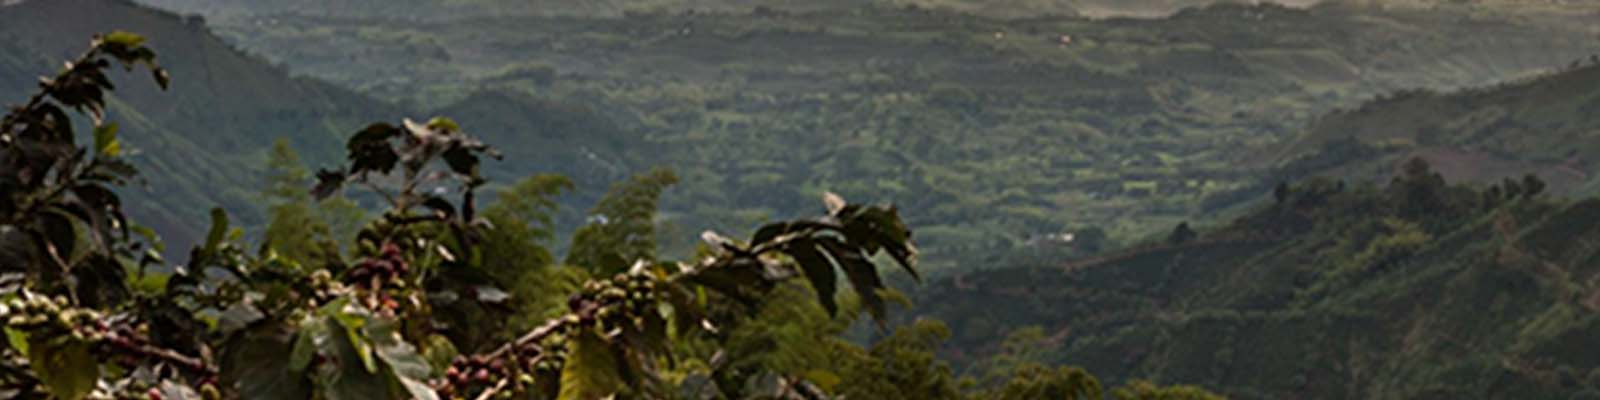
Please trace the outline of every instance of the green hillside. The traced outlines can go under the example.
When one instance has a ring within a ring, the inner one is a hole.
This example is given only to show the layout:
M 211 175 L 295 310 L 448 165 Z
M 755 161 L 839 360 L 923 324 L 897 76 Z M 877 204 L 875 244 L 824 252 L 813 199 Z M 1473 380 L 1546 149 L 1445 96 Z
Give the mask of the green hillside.
M 861 8 L 705 14 L 635 13 L 625 18 L 511 17 L 400 23 L 387 19 L 280 15 L 228 18 L 209 24 L 119 2 L 31 1 L 4 8 L 4 31 L 22 50 L 7 60 L 30 72 L 78 44 L 73 35 L 118 28 L 150 32 L 154 42 L 175 50 L 164 62 L 184 77 L 173 99 L 155 99 L 147 85 L 119 95 L 142 136 L 194 155 L 192 160 L 150 160 L 162 177 L 138 209 L 143 214 L 197 213 L 212 204 L 224 205 L 254 225 L 254 185 L 266 143 L 287 135 L 314 167 L 334 161 L 326 146 L 374 115 L 452 115 L 470 130 L 526 158 L 515 165 L 490 163 L 488 174 L 503 180 L 547 171 L 572 176 L 581 190 L 565 202 L 563 221 L 573 223 L 609 183 L 656 166 L 671 166 L 685 179 L 665 198 L 664 224 L 741 231 L 770 216 L 797 214 L 813 207 L 802 200 L 827 190 L 897 202 L 920 227 L 931 269 L 992 264 L 991 255 L 1011 252 L 1059 232 L 1101 229 L 1117 239 L 1136 237 L 1257 198 L 1271 163 L 1254 161 L 1270 150 L 1321 113 L 1404 87 L 1457 88 L 1541 73 L 1600 51 L 1589 33 L 1491 10 L 1326 6 L 1309 9 L 1230 5 L 1184 11 L 1170 18 L 1104 20 L 1069 17 L 1004 20 L 930 9 Z M 299 77 L 230 49 L 207 30 L 302 73 L 332 81 L 397 107 Z M 83 23 L 43 26 L 77 8 L 91 9 Z M 142 219 L 170 226 L 177 214 Z
M 1136 237 L 1257 196 L 1260 172 L 1238 167 L 1299 130 L 1317 115 L 1403 88 L 1459 88 L 1536 75 L 1600 51 L 1590 32 L 1488 9 L 1325 6 L 1304 10 L 1270 6 L 1225 5 L 1185 11 L 1169 18 L 1104 20 L 1069 17 L 1004 20 L 929 9 L 867 8 L 805 12 L 703 13 L 636 13 L 624 18 L 510 17 L 397 23 L 391 19 L 274 15 L 220 21 L 216 29 L 239 45 L 305 72 L 384 98 L 406 99 L 417 108 L 464 112 L 458 101 L 481 102 L 480 91 L 524 93 L 527 100 L 579 106 L 608 121 L 598 136 L 634 140 L 627 149 L 583 142 L 584 132 L 546 133 L 578 136 L 563 143 L 596 149 L 577 165 L 557 161 L 573 147 L 523 146 L 513 134 L 503 144 L 549 152 L 530 164 L 503 167 L 508 176 L 568 167 L 595 173 L 670 165 L 684 177 L 679 189 L 668 193 L 665 208 L 685 225 L 740 231 L 765 216 L 796 214 L 812 207 L 800 201 L 826 189 L 857 197 L 871 194 L 900 203 L 919 226 L 932 269 L 988 263 L 987 254 L 1012 251 L 1047 234 L 1098 227 L 1119 238 Z M 621 172 L 578 180 L 590 193 L 627 174 Z M 458 118 L 475 131 L 473 118 Z
M 1071 15 L 1080 13 L 1101 16 L 1124 15 L 1158 15 L 1172 12 L 1183 7 L 1207 4 L 1210 0 L 882 0 L 818 0 L 801 2 L 773 0 L 597 0 L 578 2 L 547 0 L 348 0 L 324 1 L 295 0 L 142 0 L 147 4 L 175 10 L 200 13 L 219 18 L 290 13 L 315 13 L 322 16 L 423 18 L 432 19 L 500 15 L 572 16 L 591 17 L 620 17 L 626 13 L 658 11 L 677 12 L 693 10 L 704 12 L 748 12 L 758 7 L 789 11 L 844 10 L 870 6 L 899 7 L 909 6 L 946 9 L 996 17 L 1034 17 L 1042 15 Z M 1288 0 L 1289 4 L 1308 4 L 1310 0 Z
M 1563 72 L 1486 88 L 1454 92 L 1408 91 L 1320 118 L 1301 138 L 1282 144 L 1280 152 L 1265 152 L 1283 165 L 1280 175 L 1290 180 L 1315 174 L 1379 181 L 1388 179 L 1388 168 L 1414 156 L 1425 157 L 1450 180 L 1493 183 L 1511 171 L 1534 172 L 1550 183 L 1555 192 L 1584 196 L 1600 195 L 1600 183 L 1595 174 L 1600 151 L 1600 90 L 1600 57 L 1577 62 Z M 1365 148 L 1369 150 L 1354 158 L 1349 151 L 1326 151 L 1333 148 Z
M 564 2 L 555 0 L 167 0 L 139 0 L 144 3 L 168 9 L 202 14 L 215 18 L 233 18 L 245 16 L 295 13 L 325 16 L 442 19 L 496 15 L 576 16 L 583 17 L 618 17 L 630 12 L 650 12 L 654 11 L 747 12 L 759 8 L 788 11 L 844 10 L 866 7 L 916 7 L 947 10 L 1001 18 L 1031 18 L 1049 15 L 1082 15 L 1100 18 L 1121 17 L 1159 17 L 1169 15 L 1182 9 L 1220 3 L 1273 3 L 1301 7 L 1322 3 L 1364 4 L 1416 9 L 1461 7 L 1559 18 L 1577 8 L 1595 9 L 1600 3 L 1593 0 L 1569 0 L 1557 2 L 1541 0 L 1277 0 L 1260 1 L 1219 0 L 823 0 L 800 2 L 772 0 L 597 0 L 578 2 Z
M 0 60 L 0 73 L 8 77 L 0 88 L 4 104 L 24 101 L 32 77 L 59 66 L 59 60 L 76 55 L 93 33 L 127 30 L 143 33 L 164 50 L 159 61 L 176 78 L 169 92 L 162 93 L 147 79 L 115 79 L 129 84 L 119 87 L 110 109 L 118 122 L 133 160 L 150 178 L 146 187 L 127 192 L 130 211 L 139 222 L 159 229 L 176 246 L 184 247 L 204 233 L 193 221 L 204 221 L 210 207 L 223 206 L 248 223 L 260 222 L 258 198 L 260 170 L 268 148 L 274 139 L 284 137 L 319 161 L 335 159 L 343 136 L 357 129 L 363 121 L 398 115 L 394 108 L 339 87 L 310 79 L 291 77 L 287 71 L 236 51 L 196 21 L 119 0 L 55 0 L 25 2 L 0 8 Z
M 1446 186 L 1441 176 L 1422 169 L 1381 187 L 1320 180 L 1295 185 L 1282 200 L 1184 242 L 1160 241 L 1091 260 L 971 273 L 942 281 L 919 294 L 918 314 L 948 320 L 957 336 L 950 355 L 967 361 L 993 350 L 999 338 L 1023 326 L 1043 327 L 1049 361 L 1079 365 L 1117 379 L 1145 377 L 1160 381 L 1193 382 L 1242 399 L 1309 398 L 1375 398 L 1440 399 L 1481 398 L 1589 398 L 1600 394 L 1600 354 L 1595 354 L 1591 339 L 1600 322 L 1600 260 L 1599 199 L 1575 202 L 1520 196 L 1490 196 L 1469 188 Z

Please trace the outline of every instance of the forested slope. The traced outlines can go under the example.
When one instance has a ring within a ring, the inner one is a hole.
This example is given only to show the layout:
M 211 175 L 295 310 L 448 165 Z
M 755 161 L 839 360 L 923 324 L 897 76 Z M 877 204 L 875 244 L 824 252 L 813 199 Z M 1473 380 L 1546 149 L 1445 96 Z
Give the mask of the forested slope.
M 134 30 L 148 35 L 150 41 L 165 50 L 158 61 L 177 79 L 166 94 L 147 79 L 124 79 L 111 104 L 132 155 L 131 161 L 146 171 L 148 187 L 129 190 L 129 210 L 140 222 L 157 228 L 179 247 L 191 242 L 204 232 L 194 221 L 205 221 L 206 210 L 220 205 L 238 213 L 247 222 L 259 221 L 260 166 L 265 163 L 264 149 L 281 136 L 319 160 L 334 160 L 345 135 L 357 129 L 363 121 L 396 114 L 396 108 L 327 83 L 290 76 L 287 71 L 238 52 L 195 21 L 121 0 L 53 0 L 24 2 L 0 8 L 0 37 L 8 38 L 0 46 L 0 71 L 5 75 L 3 103 L 12 104 L 26 100 L 23 95 L 34 88 L 26 83 L 60 65 L 58 60 L 75 56 L 92 34 L 117 30 Z
M 1340 176 L 1358 180 L 1385 181 L 1393 166 L 1412 156 L 1423 156 L 1433 161 L 1433 166 L 1451 180 L 1493 183 L 1509 172 L 1532 171 L 1551 184 L 1553 192 L 1583 196 L 1600 194 L 1600 183 L 1596 179 L 1600 153 L 1600 90 L 1600 56 L 1575 62 L 1564 71 L 1489 87 L 1452 92 L 1408 91 L 1322 117 L 1297 139 L 1281 145 L 1281 152 L 1263 152 L 1281 165 L 1279 176 L 1290 180 L 1316 175 Z
M 10 58 L 42 63 L 74 45 L 73 34 L 116 28 L 152 31 L 153 42 L 181 45 L 166 62 L 181 79 L 177 100 L 152 100 L 140 86 L 120 97 L 149 123 L 131 128 L 168 131 L 171 146 L 209 149 L 196 156 L 207 168 L 177 171 L 182 183 L 152 182 L 177 195 L 153 210 L 204 210 L 192 204 L 219 204 L 244 212 L 262 157 L 235 150 L 288 135 L 297 149 L 356 130 L 357 115 L 455 116 L 472 131 L 529 157 L 515 165 L 490 163 L 486 173 L 500 179 L 550 171 L 574 177 L 579 194 L 565 201 L 563 221 L 573 222 L 608 183 L 656 166 L 671 166 L 685 179 L 665 199 L 664 223 L 741 231 L 770 216 L 800 213 L 824 189 L 855 197 L 875 193 L 902 205 L 921 230 L 931 269 L 979 265 L 1060 231 L 1105 230 L 1117 238 L 1135 237 L 1257 198 L 1271 163 L 1244 163 L 1289 136 L 1322 112 L 1405 87 L 1457 88 L 1541 73 L 1600 51 L 1590 33 L 1495 11 L 1324 6 L 1304 10 L 1272 6 L 1223 5 L 1184 11 L 1168 18 L 1103 20 L 1068 17 L 1005 20 L 937 10 L 880 7 L 721 13 L 638 13 L 618 18 L 513 16 L 437 22 L 302 15 L 245 16 L 207 23 L 117 2 L 27 1 L 3 10 L 12 21 L 4 29 L 29 51 Z M 206 30 L 213 28 L 243 47 L 304 73 L 350 87 L 381 102 L 299 78 L 230 50 Z M 91 9 L 87 22 L 54 27 L 42 23 L 77 8 Z M 326 151 L 303 154 L 314 168 L 333 161 Z
M 1135 377 L 1198 383 L 1238 398 L 1588 398 L 1600 394 L 1600 364 L 1589 340 L 1600 326 L 1600 228 L 1600 200 L 1562 201 L 1525 189 L 1542 183 L 1522 179 L 1483 190 L 1450 185 L 1423 163 L 1409 163 L 1394 181 L 1379 187 L 1318 178 L 1285 188 L 1279 201 L 1196 236 L 1180 235 L 1095 259 L 970 273 L 939 282 L 918 294 L 918 314 L 948 320 L 958 337 L 947 352 L 958 360 L 980 360 L 999 345 L 998 339 L 1029 325 L 1043 328 L 1041 359 L 1080 365 L 1118 380 Z
M 566 143 L 594 149 L 594 163 L 636 171 L 666 164 L 684 176 L 680 189 L 668 193 L 664 206 L 683 225 L 745 230 L 762 217 L 800 212 L 806 199 L 825 189 L 851 196 L 881 193 L 902 206 L 921 227 L 931 269 L 983 264 L 988 254 L 1008 252 L 1050 234 L 1100 227 L 1118 238 L 1134 237 L 1256 198 L 1263 170 L 1239 169 L 1244 161 L 1297 132 L 1317 115 L 1399 89 L 1469 87 L 1544 73 L 1600 51 L 1591 33 L 1482 8 L 1425 9 L 1332 5 L 1303 10 L 1273 6 L 1222 5 L 1183 11 L 1169 18 L 1105 20 L 1065 17 L 1004 20 L 930 9 L 870 8 L 800 12 L 638 13 L 622 18 L 526 17 L 473 18 L 440 22 L 304 15 L 264 15 L 218 25 L 224 36 L 302 71 L 387 98 L 411 99 L 417 108 L 463 110 L 453 103 L 481 92 L 521 92 L 530 98 L 591 109 L 637 141 L 624 152 L 610 153 L 576 138 Z M 580 191 L 604 187 L 580 178 Z M 1235 197 L 1244 188 L 1255 195 Z
M 1600 365 L 1583 339 L 1596 333 L 1600 303 L 1600 229 L 1600 200 L 1593 199 L 1594 136 L 1599 134 L 1600 68 L 1586 60 L 1565 71 L 1490 87 L 1446 93 L 1413 90 L 1321 117 L 1296 140 L 1260 156 L 1278 162 L 1275 175 L 1241 197 L 1267 202 L 1193 237 L 1176 233 L 1088 259 L 1035 261 L 1029 266 L 958 275 L 918 294 L 921 313 L 950 321 L 959 341 L 948 350 L 959 359 L 982 359 L 1008 332 L 1036 325 L 1052 336 L 1049 358 L 1120 376 L 1202 383 L 1242 398 L 1567 398 L 1600 394 Z M 995 314 L 993 304 L 1021 305 Z

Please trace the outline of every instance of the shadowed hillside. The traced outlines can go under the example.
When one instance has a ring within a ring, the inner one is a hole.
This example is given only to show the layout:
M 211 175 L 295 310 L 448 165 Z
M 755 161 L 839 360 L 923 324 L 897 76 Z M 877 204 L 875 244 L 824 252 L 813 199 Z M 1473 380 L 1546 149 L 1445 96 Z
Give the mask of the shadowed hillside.
M 1407 91 L 1320 118 L 1301 138 L 1284 144 L 1276 156 L 1285 161 L 1280 175 L 1291 180 L 1316 174 L 1348 177 L 1352 179 L 1379 181 L 1388 179 L 1388 168 L 1416 155 L 1427 159 L 1450 180 L 1495 183 L 1508 172 L 1531 171 L 1550 183 L 1554 192 L 1586 196 L 1600 194 L 1600 141 L 1600 90 L 1600 57 L 1576 61 L 1569 70 L 1492 87 L 1455 92 Z
M 129 190 L 128 205 L 136 220 L 159 229 L 178 248 L 184 248 L 204 232 L 191 221 L 204 221 L 208 209 L 221 205 L 247 221 L 257 221 L 259 168 L 272 141 L 283 136 L 317 160 L 334 160 L 345 135 L 358 129 L 363 121 L 396 115 L 397 109 L 326 83 L 294 76 L 257 58 L 246 56 L 211 34 L 198 20 L 190 20 L 120 0 L 52 0 L 26 2 L 0 8 L 0 68 L 6 76 L 3 103 L 21 102 L 29 88 L 19 86 L 59 65 L 57 60 L 74 57 L 92 34 L 117 30 L 137 31 L 148 36 L 151 43 L 163 49 L 159 61 L 175 79 L 168 93 L 162 93 L 147 79 L 114 79 L 128 84 L 119 86 L 110 110 L 134 156 L 130 159 L 149 176 L 146 188 Z
M 900 204 L 918 224 L 933 268 L 982 263 L 988 254 L 1008 252 L 1051 233 L 1100 227 L 1119 239 L 1137 236 L 1242 201 L 1229 195 L 1258 182 L 1260 172 L 1238 168 L 1238 161 L 1297 132 L 1317 115 L 1402 88 L 1466 88 L 1545 72 L 1600 51 L 1600 44 L 1587 33 L 1487 11 L 1325 6 L 1302 10 L 1275 6 L 1222 5 L 1183 11 L 1169 18 L 1103 20 L 1069 17 L 1004 20 L 930 9 L 880 8 L 799 12 L 635 13 L 623 18 L 508 17 L 398 23 L 391 19 L 292 15 L 257 16 L 219 24 L 223 36 L 302 71 L 383 97 L 412 100 L 420 108 L 440 108 L 484 90 L 523 93 L 531 98 L 590 107 L 638 140 L 637 151 L 593 153 L 600 163 L 636 171 L 669 164 L 685 177 L 680 189 L 668 193 L 664 207 L 694 224 L 739 232 L 765 216 L 794 214 L 811 206 L 798 200 L 831 189 L 848 197 L 875 194 Z M 563 143 L 583 147 L 584 138 Z
M 1600 263 L 1600 199 L 1568 201 L 1554 195 L 1592 196 L 1600 91 L 1600 66 L 1585 63 L 1562 72 L 1490 87 L 1444 94 L 1422 91 L 1406 92 L 1320 118 L 1299 140 L 1282 148 L 1293 150 L 1277 176 L 1294 184 L 1276 192 L 1267 183 L 1241 196 L 1271 202 L 1187 241 L 1158 240 L 1091 258 L 959 275 L 919 294 L 921 313 L 950 321 L 959 341 L 950 351 L 957 359 L 981 359 L 1008 331 L 1038 325 L 1053 335 L 1051 358 L 1120 376 L 1203 383 L 1240 398 L 1587 398 L 1600 395 L 1600 366 L 1586 341 L 1600 326 Z M 1027 304 L 1020 312 L 994 313 L 992 304 Z M 1471 186 L 1445 186 L 1446 180 Z
M 1443 178 L 1425 168 L 1413 168 L 1383 188 L 1317 179 L 1292 187 L 1280 201 L 1188 241 L 1155 243 L 1099 262 L 1012 268 L 966 274 L 936 283 L 918 295 L 919 314 L 949 321 L 957 337 L 950 354 L 961 360 L 981 359 L 1007 333 L 1025 326 L 1040 326 L 1051 336 L 1043 351 L 1051 361 L 1077 364 L 1118 379 L 1138 377 L 1198 383 L 1242 399 L 1307 398 L 1584 398 L 1600 394 L 1600 364 L 1589 340 L 1600 325 L 1600 231 L 1592 224 L 1600 215 L 1600 200 L 1567 202 L 1445 185 Z

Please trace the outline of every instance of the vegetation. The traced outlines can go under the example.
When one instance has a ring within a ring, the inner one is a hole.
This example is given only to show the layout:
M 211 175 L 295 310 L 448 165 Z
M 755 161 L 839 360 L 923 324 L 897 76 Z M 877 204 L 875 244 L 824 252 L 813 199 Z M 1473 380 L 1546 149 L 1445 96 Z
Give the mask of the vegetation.
M 1520 194 L 1497 187 L 1448 185 L 1426 160 L 1412 159 L 1383 187 L 1318 178 L 1286 186 L 1283 202 L 1268 202 L 1224 225 L 1202 230 L 1190 240 L 1178 244 L 1157 236 L 1147 245 L 1080 262 L 1047 264 L 969 273 L 919 292 L 916 315 L 947 320 L 955 333 L 952 349 L 1015 348 L 999 339 L 1007 332 L 1036 332 L 1033 359 L 1050 364 L 1070 360 L 1110 380 L 1144 378 L 1200 384 L 1234 398 L 1360 398 L 1567 397 L 1592 395 L 1600 390 L 1581 377 L 1599 366 L 1582 337 L 1591 337 L 1596 325 L 1594 280 L 1596 200 L 1573 201 Z M 984 352 L 969 350 L 965 354 L 946 352 L 956 366 L 984 367 Z M 1136 384 L 1126 390 L 1151 394 Z M 997 309 L 994 304 L 1032 305 Z
M 292 183 L 309 179 L 281 141 L 273 151 L 273 183 L 265 193 L 277 199 L 267 242 L 250 254 L 224 211 L 213 208 L 210 230 L 183 265 L 166 266 L 156 234 L 127 220 L 113 189 L 138 175 L 123 158 L 117 129 L 105 116 L 111 62 L 148 67 L 161 87 L 169 80 L 141 36 L 121 31 L 95 37 L 89 49 L 0 122 L 0 161 L 5 162 L 0 245 L 11 262 L 0 274 L 0 315 L 7 340 L 0 358 L 0 392 L 11 398 L 259 399 L 608 398 L 824 398 L 836 393 L 852 397 L 963 398 L 966 394 L 933 351 L 948 333 L 938 321 L 918 321 L 864 350 L 835 336 L 862 311 L 886 328 L 888 290 L 873 257 L 882 253 L 912 277 L 919 277 L 910 232 L 893 206 L 851 204 L 829 192 L 826 216 L 763 225 L 748 241 L 734 241 L 707 230 L 700 260 L 676 263 L 654 261 L 628 230 L 578 230 L 575 247 L 628 250 L 635 263 L 613 274 L 599 265 L 570 266 L 572 280 L 552 279 L 547 250 L 550 197 L 571 186 L 565 179 L 536 175 L 506 190 L 482 217 L 476 211 L 482 159 L 502 156 L 446 118 L 373 124 L 348 139 L 346 166 L 316 172 L 316 186 L 302 193 Z M 327 218 L 310 211 L 308 203 L 333 197 L 352 184 L 377 193 L 390 207 L 358 230 L 343 253 Z M 1010 396 L 1099 393 L 1100 383 L 1079 369 L 1054 375 L 1030 366 L 1001 389 Z M 595 210 L 619 218 L 641 217 L 672 175 L 662 171 L 619 186 Z M 795 345 L 781 335 L 797 335 L 842 351 L 796 359 L 769 348 Z M 69 109 L 90 116 L 93 145 L 77 145 Z M 561 305 L 537 300 L 562 296 L 563 282 L 581 281 Z M 837 282 L 848 282 L 853 294 L 841 313 Z M 807 292 L 815 301 L 772 302 Z M 800 316 L 793 320 L 771 319 L 772 312 Z M 747 331 L 749 322 L 780 325 Z M 551 315 L 532 327 L 528 316 Z
M 569 176 L 576 189 L 558 199 L 555 252 L 564 256 L 570 230 L 581 226 L 609 183 L 669 165 L 682 181 L 660 197 L 663 255 L 689 256 L 698 227 L 745 233 L 778 215 L 801 215 L 825 189 L 853 198 L 881 198 L 913 211 L 930 272 L 1008 263 L 1012 260 L 1084 253 L 1049 237 L 1099 230 L 1115 243 L 1169 230 L 1178 223 L 1254 201 L 1267 191 L 1254 187 L 1267 164 L 1238 159 L 1290 138 L 1317 115 L 1404 87 L 1452 88 L 1535 74 L 1600 51 L 1588 30 L 1495 8 L 1442 7 L 1436 10 L 1331 5 L 1308 9 L 1231 5 L 1192 9 L 1166 18 L 1104 20 L 1063 16 L 1006 20 L 935 7 L 852 6 L 766 12 L 684 13 L 680 7 L 613 17 L 457 16 L 372 2 L 405 15 L 383 18 L 245 12 L 201 21 L 141 8 L 119 0 L 26 1 L 0 10 L 0 34 L 18 39 L 19 77 L 46 66 L 77 42 L 57 39 L 115 27 L 145 31 L 173 52 L 167 67 L 192 76 L 235 76 L 177 82 L 180 99 L 165 102 L 136 83 L 125 88 L 123 115 L 143 123 L 124 126 L 152 172 L 151 193 L 130 191 L 130 212 L 164 232 L 176 248 L 202 240 L 204 216 L 211 206 L 224 206 L 253 239 L 267 222 L 254 186 L 272 140 L 285 136 L 311 166 L 337 163 L 339 143 L 364 122 L 396 115 L 451 115 L 520 162 L 485 165 L 484 176 L 506 184 L 539 172 Z M 237 45 L 306 74 L 359 91 L 353 95 L 229 50 Z M 382 207 L 377 197 L 356 192 L 351 199 L 369 210 Z M 91 17 L 85 24 L 43 25 L 38 21 Z M 87 17 L 73 15 L 80 9 L 101 10 Z M 242 91 L 256 96 L 213 96 Z
M 777 7 L 748 2 L 641 0 L 591 2 L 558 15 L 517 10 L 543 3 L 489 0 L 401 3 L 334 0 L 324 13 L 278 13 L 301 0 L 204 2 L 211 19 L 160 12 L 125 0 L 0 1 L 0 76 L 28 76 L 66 54 L 80 54 L 43 81 L 0 80 L 0 91 L 25 99 L 0 122 L 0 256 L 1 398 L 899 399 L 1600 398 L 1600 356 L 1590 346 L 1600 310 L 1600 200 L 1571 199 L 1600 192 L 1593 176 L 1599 77 L 1590 3 L 1550 6 L 1495 0 L 1390 8 L 1391 2 L 1340 2 L 1302 9 L 1268 5 L 1213 5 L 1146 20 L 1036 15 L 1065 3 L 1026 0 L 980 10 L 966 0 L 863 4 L 840 0 Z M 300 76 L 231 48 L 235 43 L 352 90 Z M 112 24 L 150 30 L 150 39 L 120 31 L 100 36 L 81 54 L 81 37 Z M 820 196 L 825 214 L 804 220 L 774 218 L 807 213 Z M 455 116 L 363 125 L 399 115 Z M 845 198 L 887 199 L 878 205 L 848 203 Z M 159 68 L 147 41 L 165 49 Z M 1498 86 L 1448 91 L 1511 78 Z

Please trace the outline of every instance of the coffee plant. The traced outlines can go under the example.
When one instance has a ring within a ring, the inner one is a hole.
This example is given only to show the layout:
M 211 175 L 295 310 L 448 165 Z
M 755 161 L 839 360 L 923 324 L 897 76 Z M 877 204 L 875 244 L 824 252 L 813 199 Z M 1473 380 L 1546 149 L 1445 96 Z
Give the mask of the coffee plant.
M 357 233 L 348 262 L 335 252 L 325 260 L 299 260 L 281 256 L 266 245 L 250 250 L 222 210 L 213 210 L 210 231 L 181 264 L 168 263 L 155 233 L 126 219 L 114 187 L 137 181 L 137 170 L 122 157 L 116 126 L 105 119 L 105 94 L 115 88 L 105 74 L 114 65 L 148 68 L 163 89 L 169 79 L 140 35 L 118 32 L 95 37 L 88 51 L 55 76 L 41 80 L 39 93 L 8 112 L 0 129 L 0 317 L 5 319 L 6 346 L 0 357 L 0 397 L 28 399 L 499 399 L 682 398 L 679 342 L 718 343 L 783 283 L 804 278 L 825 310 L 837 312 L 838 281 L 848 282 L 864 310 L 882 324 L 886 311 L 883 280 L 872 257 L 883 253 L 915 278 L 916 248 L 893 206 L 851 204 L 829 193 L 824 216 L 765 225 L 744 242 L 706 231 L 704 257 L 688 262 L 638 261 L 621 273 L 591 280 L 569 298 L 564 313 L 505 343 L 479 346 L 454 339 L 465 327 L 445 322 L 450 311 L 468 307 L 495 311 L 509 296 L 481 271 L 483 234 L 495 228 L 476 212 L 475 194 L 486 182 L 478 170 L 483 159 L 501 155 L 446 118 L 373 124 L 350 137 L 344 166 L 319 172 L 311 194 L 321 199 L 357 187 L 385 200 L 388 210 Z M 712 398 L 822 398 L 823 392 L 799 377 L 769 376 L 759 388 L 718 388 Z M 78 145 L 70 109 L 92 123 L 92 145 Z M 728 362 L 720 351 L 710 362 L 710 375 Z

